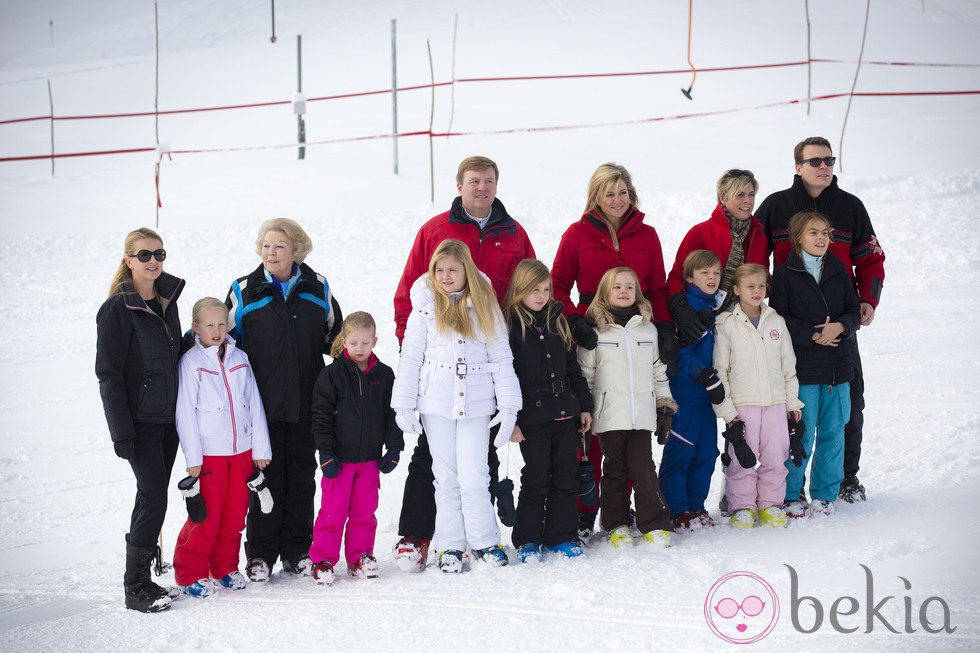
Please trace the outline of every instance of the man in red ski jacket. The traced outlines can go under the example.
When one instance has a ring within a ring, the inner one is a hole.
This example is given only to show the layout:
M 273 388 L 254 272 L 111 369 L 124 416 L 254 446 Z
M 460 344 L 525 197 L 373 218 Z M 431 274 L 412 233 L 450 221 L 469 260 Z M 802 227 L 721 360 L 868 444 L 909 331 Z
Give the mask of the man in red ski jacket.
M 796 175 L 790 188 L 769 195 L 760 206 L 756 216 L 763 225 L 774 259 L 774 268 L 782 266 L 793 247 L 788 235 L 788 221 L 795 213 L 806 210 L 815 210 L 828 217 L 833 226 L 833 239 L 829 249 L 844 265 L 855 284 L 860 304 L 861 326 L 869 326 L 874 319 L 885 277 L 884 267 L 885 255 L 877 239 L 867 211 L 860 199 L 838 187 L 838 181 L 832 170 L 836 161 L 828 140 L 822 137 L 809 137 L 797 144 L 794 150 Z M 851 405 L 850 420 L 845 428 L 844 478 L 839 497 L 847 502 L 864 501 L 867 494 L 857 478 L 863 434 L 864 384 L 857 334 L 845 340 L 851 348 L 854 376 L 850 383 Z
M 496 197 L 499 169 L 493 160 L 481 156 L 471 156 L 460 162 L 456 178 L 459 196 L 455 198 L 449 210 L 432 218 L 421 227 L 414 241 L 394 298 L 396 336 L 401 344 L 412 307 L 409 293 L 414 282 L 427 271 L 432 254 L 443 240 L 452 238 L 466 243 L 479 270 L 488 275 L 499 302 L 503 299 L 516 265 L 525 258 L 535 258 L 535 252 L 523 227 L 508 214 L 504 206 Z M 435 525 L 435 506 L 431 455 L 424 432 L 419 438 L 409 465 L 399 523 L 400 540 L 395 547 L 396 562 L 401 570 L 424 570 Z M 488 458 L 493 488 L 497 475 L 498 462 L 492 436 Z

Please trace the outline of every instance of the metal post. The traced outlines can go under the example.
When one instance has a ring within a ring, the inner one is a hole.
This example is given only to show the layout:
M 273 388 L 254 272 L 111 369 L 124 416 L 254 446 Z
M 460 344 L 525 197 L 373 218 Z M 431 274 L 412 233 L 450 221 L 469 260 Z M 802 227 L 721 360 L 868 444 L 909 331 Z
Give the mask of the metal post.
M 271 21 L 272 31 L 270 39 L 271 43 L 275 44 L 277 41 L 275 26 L 275 0 L 271 0 Z
M 50 80 L 47 80 L 47 84 L 49 99 L 50 123 L 51 156 L 51 170 L 52 178 L 55 174 L 55 151 L 54 128 L 54 113 L 53 98 Z
M 391 46 L 392 68 L 392 113 L 393 121 L 392 125 L 393 157 L 393 172 L 397 175 L 399 171 L 398 158 L 398 122 L 397 99 L 397 68 L 396 45 L 396 20 L 391 18 Z
M 300 145 L 298 152 L 298 159 L 301 160 L 305 159 L 305 147 L 306 139 L 305 122 L 303 116 L 305 112 L 305 100 L 302 94 L 302 56 L 301 35 L 297 34 L 297 94 L 294 100 L 294 111 L 297 115 L 298 123 L 298 141 Z

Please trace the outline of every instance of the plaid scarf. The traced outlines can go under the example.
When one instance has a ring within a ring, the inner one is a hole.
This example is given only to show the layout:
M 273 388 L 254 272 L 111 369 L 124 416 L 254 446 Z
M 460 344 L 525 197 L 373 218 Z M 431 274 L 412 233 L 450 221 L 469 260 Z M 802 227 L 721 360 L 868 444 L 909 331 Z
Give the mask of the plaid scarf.
M 750 228 L 750 220 L 740 220 L 732 216 L 727 209 L 724 209 L 730 228 L 733 243 L 723 270 L 720 288 L 727 293 L 726 298 L 720 310 L 727 310 L 735 301 L 735 295 L 731 292 L 736 269 L 744 263 L 744 244 Z

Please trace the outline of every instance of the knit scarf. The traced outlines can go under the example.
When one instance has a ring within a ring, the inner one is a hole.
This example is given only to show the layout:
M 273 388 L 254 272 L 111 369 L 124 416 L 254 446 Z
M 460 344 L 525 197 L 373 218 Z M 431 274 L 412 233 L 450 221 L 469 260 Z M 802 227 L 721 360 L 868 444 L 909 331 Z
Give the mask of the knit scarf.
M 727 293 L 726 298 L 720 310 L 728 309 L 734 302 L 736 297 L 731 291 L 734 282 L 735 270 L 744 263 L 744 244 L 750 228 L 750 220 L 740 220 L 732 216 L 727 209 L 724 209 L 731 231 L 732 241 L 732 247 L 729 253 L 722 275 L 720 288 Z
M 625 308 L 621 308 L 609 306 L 607 310 L 613 318 L 616 324 L 625 327 L 625 326 L 633 316 L 641 314 L 638 306 L 634 304 L 634 305 Z

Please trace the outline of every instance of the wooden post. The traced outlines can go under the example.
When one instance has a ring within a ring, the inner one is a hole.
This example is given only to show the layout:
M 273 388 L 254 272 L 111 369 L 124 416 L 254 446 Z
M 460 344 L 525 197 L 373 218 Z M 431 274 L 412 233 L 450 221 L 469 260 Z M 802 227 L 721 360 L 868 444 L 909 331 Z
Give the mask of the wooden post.
M 298 152 L 298 159 L 302 160 L 305 159 L 305 145 L 306 141 L 305 122 L 303 115 L 305 112 L 305 100 L 302 99 L 302 56 L 301 35 L 297 34 L 297 95 L 294 101 L 294 111 L 296 112 L 298 121 L 298 141 L 300 145 Z
M 433 204 L 435 191 L 434 186 L 434 165 L 432 129 L 434 120 L 435 86 L 433 61 L 430 43 L 428 37 L 426 42 L 428 54 L 430 73 L 430 117 L 429 122 L 428 135 L 430 162 L 430 200 Z
M 446 135 L 446 140 L 448 141 L 454 120 L 455 96 L 455 84 L 456 80 L 455 73 L 456 49 L 456 42 L 458 22 L 458 12 L 454 17 L 454 25 L 452 43 L 452 68 L 451 72 L 452 76 L 452 83 L 450 89 L 451 96 L 450 99 L 451 104 L 450 109 L 450 117 Z
M 47 84 L 49 99 L 50 127 L 51 155 L 51 172 L 53 178 L 55 174 L 55 151 L 54 128 L 54 111 L 52 89 L 50 80 L 47 80 Z
M 393 121 L 392 126 L 393 156 L 393 171 L 396 176 L 399 172 L 398 141 L 398 117 L 397 94 L 397 61 L 396 38 L 396 20 L 391 18 L 391 33 L 392 87 L 392 117 Z

